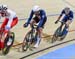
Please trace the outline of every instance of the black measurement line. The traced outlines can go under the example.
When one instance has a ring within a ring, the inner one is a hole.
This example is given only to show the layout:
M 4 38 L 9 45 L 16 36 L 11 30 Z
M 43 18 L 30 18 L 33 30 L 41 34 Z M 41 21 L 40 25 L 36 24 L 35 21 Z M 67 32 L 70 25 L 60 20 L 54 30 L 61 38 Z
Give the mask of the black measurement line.
M 60 45 L 63 44 L 73 41 L 75 41 L 75 39 L 71 39 L 73 40 L 69 40 L 58 44 L 56 44 L 52 46 L 50 46 L 41 50 L 35 52 L 25 56 L 24 56 L 19 59 L 22 59 L 26 58 L 35 54 L 43 51 L 49 49 Z

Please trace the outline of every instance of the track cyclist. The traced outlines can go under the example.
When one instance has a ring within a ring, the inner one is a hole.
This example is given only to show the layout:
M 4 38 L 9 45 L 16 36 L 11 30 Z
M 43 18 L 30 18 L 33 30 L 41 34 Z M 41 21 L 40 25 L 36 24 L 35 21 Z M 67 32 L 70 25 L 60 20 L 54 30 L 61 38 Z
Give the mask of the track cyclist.
M 63 30 L 62 34 L 61 33 L 61 37 L 63 35 L 66 35 L 68 33 L 69 29 L 69 26 L 72 22 L 74 17 L 73 13 L 74 14 L 72 10 L 71 11 L 69 7 L 67 7 L 63 9 L 60 15 L 56 21 L 55 22 L 56 25 L 64 14 L 64 16 L 62 20 L 60 20 L 64 23 L 61 23 L 60 27 L 62 30 L 62 28 L 65 22 L 65 24 L 66 24 L 64 29 Z
M 0 29 L 3 29 L 3 38 L 0 38 L 0 48 L 4 48 L 4 40 L 6 37 L 8 32 L 10 32 L 10 29 L 15 26 L 18 22 L 18 17 L 17 17 L 15 12 L 7 8 L 9 7 L 6 5 L 0 5 L 0 18 L 4 17 L 6 19 L 4 19 L 2 24 L 1 25 Z M 6 43 L 9 45 L 10 43 L 11 42 Z M 0 30 L 0 32 L 1 32 L 1 31 Z
M 30 15 L 27 21 L 24 25 L 24 27 L 26 27 L 30 24 L 31 27 L 33 24 L 37 24 L 38 23 L 37 27 L 38 37 L 34 39 L 38 39 L 37 40 L 34 46 L 36 49 L 39 45 L 39 43 L 41 39 L 42 33 L 42 31 L 47 19 L 46 12 L 37 5 L 33 7 L 31 11 Z

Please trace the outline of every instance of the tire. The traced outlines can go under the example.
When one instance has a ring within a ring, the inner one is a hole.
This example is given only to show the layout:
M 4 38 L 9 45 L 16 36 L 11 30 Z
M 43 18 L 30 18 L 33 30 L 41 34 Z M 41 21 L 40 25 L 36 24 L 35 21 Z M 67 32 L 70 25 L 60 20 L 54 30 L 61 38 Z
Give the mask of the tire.
M 1 51 L 3 51 L 3 55 L 7 55 L 9 53 L 10 49 L 12 46 L 14 42 L 15 35 L 14 32 L 9 33 L 13 36 L 9 36 L 7 35 L 6 39 L 4 41 L 5 45 L 4 43 L 4 49 Z M 7 45 L 7 43 L 10 39 L 12 41 L 10 45 Z
M 38 33 L 36 33 L 34 41 L 35 44 L 37 41 L 36 37 L 38 36 Z M 41 41 L 40 39 L 39 43 L 39 45 Z
M 22 52 L 27 51 L 28 47 L 28 43 L 27 42 L 23 42 L 22 47 L 22 51 L 24 51 Z
M 58 38 L 56 35 L 53 35 L 51 43 L 54 43 Z
M 32 43 L 32 33 L 30 31 L 25 37 L 22 44 L 22 51 L 27 51 L 29 47 Z

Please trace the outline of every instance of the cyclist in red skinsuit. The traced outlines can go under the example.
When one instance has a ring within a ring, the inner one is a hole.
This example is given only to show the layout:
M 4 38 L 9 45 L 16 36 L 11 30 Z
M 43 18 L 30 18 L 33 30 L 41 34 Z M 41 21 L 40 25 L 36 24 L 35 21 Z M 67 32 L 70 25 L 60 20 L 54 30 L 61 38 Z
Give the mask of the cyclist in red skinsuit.
M 4 39 L 6 38 L 7 34 L 10 30 L 11 28 L 15 26 L 18 22 L 18 17 L 17 17 L 15 12 L 9 9 L 8 9 L 7 5 L 0 5 L 0 19 L 1 17 L 5 17 L 5 18 L 1 26 L 1 29 L 5 29 L 3 31 L 4 34 L 3 39 L 0 39 L 0 48 L 3 48 L 4 45 L 3 44 Z

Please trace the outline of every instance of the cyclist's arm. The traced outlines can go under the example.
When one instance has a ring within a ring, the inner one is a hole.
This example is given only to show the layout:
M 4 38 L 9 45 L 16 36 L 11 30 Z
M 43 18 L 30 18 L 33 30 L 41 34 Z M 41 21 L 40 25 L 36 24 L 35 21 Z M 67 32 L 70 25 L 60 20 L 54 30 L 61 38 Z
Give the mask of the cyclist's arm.
M 10 15 L 9 20 L 5 28 L 5 29 L 10 30 L 12 21 L 13 21 L 13 16 L 11 16 Z
M 59 21 L 62 16 L 65 12 L 64 10 L 63 10 L 57 20 Z
M 46 16 L 45 12 L 42 12 L 42 15 L 39 23 L 38 26 L 39 28 L 41 26 L 46 17 Z
M 72 20 L 74 17 L 73 12 L 71 12 L 69 19 L 70 20 Z
M 33 12 L 32 10 L 28 19 L 27 24 L 29 24 L 33 16 Z

